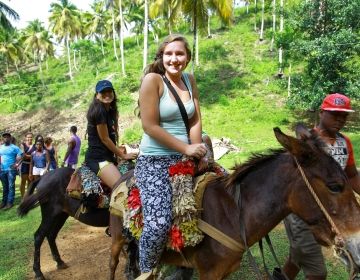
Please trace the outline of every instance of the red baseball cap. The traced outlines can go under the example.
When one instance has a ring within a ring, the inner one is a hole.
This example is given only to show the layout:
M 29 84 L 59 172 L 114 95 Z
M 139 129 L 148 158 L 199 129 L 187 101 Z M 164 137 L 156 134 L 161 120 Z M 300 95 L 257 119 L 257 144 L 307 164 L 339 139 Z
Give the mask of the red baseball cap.
M 349 98 L 343 94 L 335 93 L 326 96 L 323 101 L 320 108 L 323 110 L 328 111 L 335 111 L 350 112 L 354 112 L 354 111 L 351 107 L 351 103 Z

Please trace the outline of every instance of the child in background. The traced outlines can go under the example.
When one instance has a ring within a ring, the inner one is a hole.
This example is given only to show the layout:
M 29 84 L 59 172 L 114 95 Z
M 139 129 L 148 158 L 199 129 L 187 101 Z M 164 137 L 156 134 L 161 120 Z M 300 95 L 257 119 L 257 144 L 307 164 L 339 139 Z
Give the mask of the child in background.
M 49 171 L 50 163 L 50 157 L 48 152 L 44 147 L 44 142 L 40 140 L 38 140 L 35 144 L 36 149 L 31 155 L 30 172 L 29 176 L 30 180 L 35 180 Z

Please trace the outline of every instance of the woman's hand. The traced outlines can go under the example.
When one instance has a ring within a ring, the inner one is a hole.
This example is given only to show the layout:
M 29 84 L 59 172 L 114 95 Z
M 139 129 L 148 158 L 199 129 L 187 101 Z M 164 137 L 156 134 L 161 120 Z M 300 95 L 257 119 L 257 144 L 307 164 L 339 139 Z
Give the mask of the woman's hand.
M 193 144 L 187 145 L 186 149 L 185 150 L 185 155 L 199 159 L 205 155 L 207 151 L 205 144 L 201 143 L 202 144 Z
M 122 156 L 123 158 L 124 159 L 129 160 L 133 160 L 137 158 L 138 156 L 138 154 L 136 153 L 127 153 Z

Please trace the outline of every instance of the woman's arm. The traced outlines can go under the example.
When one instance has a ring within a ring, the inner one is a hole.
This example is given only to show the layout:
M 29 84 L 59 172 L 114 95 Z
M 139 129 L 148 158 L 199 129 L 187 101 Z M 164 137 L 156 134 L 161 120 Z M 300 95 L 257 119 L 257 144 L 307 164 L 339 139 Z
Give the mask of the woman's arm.
M 137 156 L 137 154 L 133 153 L 127 153 L 129 154 L 124 153 L 124 151 L 115 145 L 111 139 L 110 139 L 108 131 L 107 124 L 98 124 L 96 127 L 100 139 L 105 146 L 117 156 L 118 156 L 123 159 L 128 159 L 126 160 L 135 159 Z
M 160 123 L 159 114 L 160 116 L 159 107 L 159 102 L 163 88 L 163 84 L 161 76 L 159 74 L 151 73 L 145 76 L 141 85 L 139 97 L 141 120 L 144 132 L 156 140 L 156 141 L 165 146 L 180 153 L 190 156 L 201 157 L 206 147 L 195 144 L 190 145 L 178 139 L 169 133 L 159 125 Z
M 32 173 L 33 175 L 33 162 L 32 155 L 29 156 L 31 156 L 30 160 L 29 173 L 29 178 L 31 181 L 33 177 Z
M 193 97 L 193 99 L 195 107 L 195 113 L 193 117 L 189 120 L 190 131 L 190 135 L 191 143 L 202 143 L 202 128 L 201 115 L 199 101 L 199 95 L 197 85 L 195 79 L 193 75 L 189 74 L 189 78 L 191 85 Z
M 31 159 L 31 154 L 29 154 L 25 153 L 25 146 L 23 142 L 20 146 L 21 146 L 21 150 L 23 151 L 23 157 L 26 161 L 27 160 Z M 33 145 L 31 145 L 30 147 L 29 145 L 29 150 L 31 149 Z
M 58 163 L 58 154 L 57 147 L 53 145 L 54 151 L 54 157 L 57 168 L 59 166 Z
M 46 173 L 49 169 L 50 165 L 50 156 L 47 150 L 45 150 L 46 164 L 45 169 Z

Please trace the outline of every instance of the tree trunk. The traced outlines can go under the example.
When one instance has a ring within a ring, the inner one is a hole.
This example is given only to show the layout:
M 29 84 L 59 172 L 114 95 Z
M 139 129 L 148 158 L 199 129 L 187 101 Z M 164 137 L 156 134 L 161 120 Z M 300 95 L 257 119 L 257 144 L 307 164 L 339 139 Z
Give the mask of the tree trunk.
M 270 51 L 273 52 L 275 38 L 276 26 L 276 0 L 273 0 L 272 4 L 273 6 L 272 23 L 273 23 L 272 26 L 272 37 L 270 47 Z
M 117 53 L 116 42 L 116 36 L 115 23 L 114 12 L 114 8 L 111 9 L 112 17 L 112 27 L 113 43 L 114 55 L 117 61 L 119 60 Z
M 77 71 L 78 70 L 77 66 L 76 57 L 76 52 L 77 51 L 73 50 L 73 61 L 74 67 Z
M 21 78 L 19 72 L 19 70 L 18 65 L 16 61 L 14 61 L 14 64 L 16 69 L 16 73 L 19 79 Z
M 100 36 L 101 48 L 103 57 L 105 57 L 105 53 L 104 49 L 103 38 L 101 34 Z
M 72 72 L 71 62 L 70 53 L 69 43 L 68 34 L 65 38 L 65 40 L 67 51 L 68 61 L 69 71 L 69 75 L 71 80 L 73 79 Z
M 255 9 L 254 14 L 254 31 L 257 32 L 257 0 L 254 0 L 254 11 Z
M 288 91 L 288 99 L 291 95 L 291 62 L 289 66 L 288 82 L 288 89 L 287 87 Z
M 143 33 L 144 38 L 143 53 L 143 69 L 146 67 L 147 63 L 148 39 L 148 0 L 145 0 L 144 3 L 144 28 Z
M 171 6 L 172 5 L 168 4 L 168 31 L 169 35 L 172 34 L 171 21 Z
M 6 60 L 6 73 L 9 74 L 9 65 L 7 57 Z
M 280 0 L 280 26 L 279 31 L 282 32 L 283 32 L 284 28 L 284 0 Z M 278 76 L 282 76 L 283 74 L 283 51 L 282 46 L 280 46 L 278 52 L 279 50 L 279 67 Z
M 197 33 L 197 2 L 196 0 L 194 1 L 193 18 L 193 42 L 193 56 L 192 73 L 194 73 L 194 67 L 197 66 L 198 66 L 197 47 L 198 34 Z
M 120 47 L 121 65 L 122 75 L 125 76 L 126 74 L 125 69 L 124 52 L 123 34 L 124 22 L 123 18 L 122 5 L 122 0 L 119 0 L 119 4 L 120 20 L 120 35 L 119 33 L 120 39 Z
M 264 16 L 265 4 L 265 0 L 262 0 L 262 11 L 261 22 L 260 37 L 260 41 L 263 41 L 264 37 L 263 39 L 264 27 Z
M 40 78 L 43 88 L 44 86 L 43 72 L 42 68 L 41 57 L 42 56 L 38 55 L 38 61 L 40 74 Z
M 212 37 L 211 32 L 210 24 L 211 16 L 210 12 L 208 10 L 208 23 L 207 21 L 208 25 L 207 27 L 208 31 L 208 38 L 211 38 Z

